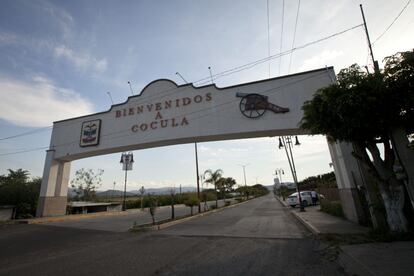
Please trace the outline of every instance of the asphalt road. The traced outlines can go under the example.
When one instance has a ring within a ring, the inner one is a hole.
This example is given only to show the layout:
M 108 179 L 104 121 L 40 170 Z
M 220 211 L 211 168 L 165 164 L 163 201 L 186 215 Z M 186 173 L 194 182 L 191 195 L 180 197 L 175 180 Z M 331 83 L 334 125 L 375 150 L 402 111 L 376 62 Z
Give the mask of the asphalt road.
M 0 226 L 0 275 L 166 275 L 319 275 L 343 275 L 342 271 L 336 263 L 331 261 L 319 244 L 296 222 L 287 209 L 271 196 L 266 196 L 216 213 L 194 219 L 157 232 L 137 233 L 106 231 L 72 227 L 48 225 L 14 225 Z

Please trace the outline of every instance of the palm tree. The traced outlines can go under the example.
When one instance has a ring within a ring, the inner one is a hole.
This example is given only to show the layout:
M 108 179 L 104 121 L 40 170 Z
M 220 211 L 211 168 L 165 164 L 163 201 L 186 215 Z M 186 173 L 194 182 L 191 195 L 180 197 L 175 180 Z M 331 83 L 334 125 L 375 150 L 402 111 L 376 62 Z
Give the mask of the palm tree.
M 222 178 L 223 171 L 221 169 L 217 169 L 217 170 L 213 172 L 211 169 L 209 169 L 204 172 L 205 179 L 206 178 L 205 182 L 208 183 L 210 183 L 214 185 L 214 187 L 216 195 L 216 206 L 218 209 L 218 200 L 217 187 L 216 185 L 220 178 Z

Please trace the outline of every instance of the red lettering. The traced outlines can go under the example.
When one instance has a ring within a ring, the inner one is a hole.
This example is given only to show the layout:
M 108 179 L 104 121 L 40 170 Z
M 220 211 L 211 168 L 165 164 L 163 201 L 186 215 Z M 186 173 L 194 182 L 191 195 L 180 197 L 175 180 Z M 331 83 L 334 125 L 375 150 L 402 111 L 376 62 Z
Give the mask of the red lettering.
M 191 103 L 191 99 L 187 97 L 182 99 L 183 101 L 183 106 L 189 105 Z
M 157 114 L 155 118 L 155 120 L 157 120 L 162 119 L 162 116 L 160 112 L 157 112 Z
M 137 126 L 139 125 L 133 125 L 131 129 L 132 132 L 137 132 L 139 127 Z
M 156 121 L 153 122 L 152 121 L 150 125 L 151 129 L 156 129 L 157 127 L 158 122 Z
M 180 99 L 176 99 L 176 107 L 179 107 L 180 106 L 179 102 L 180 104 Z
M 123 109 L 123 116 L 127 116 L 127 112 L 126 109 Z
M 194 101 L 195 103 L 199 103 L 202 102 L 202 96 L 198 95 L 194 97 Z
M 172 102 L 171 100 L 167 100 L 169 101 L 165 101 L 165 105 L 164 108 L 166 109 L 171 108 Z
M 148 125 L 144 123 L 145 124 L 141 124 L 140 127 L 141 131 L 146 131 L 148 127 Z
M 164 128 L 168 126 L 168 119 L 164 120 L 160 120 L 162 121 L 159 123 L 161 123 L 161 127 Z
M 155 106 L 156 111 L 158 111 L 162 109 L 161 103 L 156 103 Z
M 137 106 L 137 114 L 143 113 L 144 109 L 144 107 L 142 106 Z
M 175 118 L 172 118 L 172 127 L 177 127 L 178 125 L 179 124 L 175 122 Z
M 181 126 L 188 125 L 189 124 L 186 118 L 187 117 L 183 117 L 181 124 Z
M 152 104 L 147 104 L 146 106 L 149 112 L 151 112 L 154 105 Z
M 206 96 L 206 101 L 211 101 L 212 100 L 212 96 L 211 93 L 207 93 Z
M 133 108 L 129 108 L 129 112 L 128 115 L 134 115 L 134 109 Z
M 122 112 L 120 110 L 116 110 L 116 118 L 118 118 L 122 116 Z

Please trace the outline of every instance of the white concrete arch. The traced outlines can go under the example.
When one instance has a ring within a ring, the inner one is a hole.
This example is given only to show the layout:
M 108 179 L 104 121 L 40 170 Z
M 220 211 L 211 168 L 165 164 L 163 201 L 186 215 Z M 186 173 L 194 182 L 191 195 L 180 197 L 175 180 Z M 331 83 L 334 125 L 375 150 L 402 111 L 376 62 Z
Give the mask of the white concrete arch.
M 70 171 L 70 162 L 77 159 L 112 153 L 185 143 L 270 136 L 305 134 L 298 126 L 303 114 L 302 106 L 305 101 L 310 100 L 317 90 L 332 83 L 335 73 L 331 67 L 301 73 L 227 87 L 221 88 L 214 85 L 196 87 L 191 84 L 179 85 L 170 80 L 157 80 L 147 85 L 139 95 L 129 97 L 126 102 L 114 105 L 107 111 L 76 118 L 54 122 L 50 146 L 47 152 L 37 215 L 42 216 L 65 215 L 67 190 Z

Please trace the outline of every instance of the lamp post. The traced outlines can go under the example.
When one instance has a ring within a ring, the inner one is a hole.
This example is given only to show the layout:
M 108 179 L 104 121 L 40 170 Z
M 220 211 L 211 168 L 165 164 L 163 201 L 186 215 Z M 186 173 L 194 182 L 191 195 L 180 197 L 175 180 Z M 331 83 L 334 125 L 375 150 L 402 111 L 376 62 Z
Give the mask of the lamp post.
M 198 155 L 197 142 L 194 143 L 195 147 L 195 153 L 196 169 L 197 185 L 197 189 L 198 207 L 198 213 L 201 213 L 200 192 L 200 178 L 199 174 L 198 159 Z
M 282 175 L 284 174 L 284 170 L 280 168 L 276 168 L 278 169 L 275 169 L 275 175 L 279 178 L 280 182 L 281 186 L 283 182 L 282 181 Z
M 246 177 L 245 167 L 251 164 L 239 164 L 239 166 L 243 167 L 244 180 L 245 188 L 247 186 Z
M 305 210 L 303 205 L 298 182 L 297 177 L 295 165 L 292 150 L 292 137 L 290 136 L 282 136 L 280 137 L 279 138 L 279 149 L 284 148 L 285 148 L 286 155 L 288 159 L 289 164 L 292 174 L 296 186 L 296 190 L 298 194 L 299 203 L 301 212 L 304 212 Z M 300 144 L 298 139 L 296 135 L 295 138 L 295 144 L 293 145 L 299 146 Z
M 127 176 L 127 172 L 128 170 L 132 170 L 132 166 L 134 162 L 133 157 L 133 153 L 131 152 L 127 152 L 129 153 L 122 153 L 120 163 L 124 165 L 123 166 L 122 168 L 125 172 L 124 195 L 123 193 L 123 203 L 122 210 L 125 211 L 126 209 L 126 192 Z

